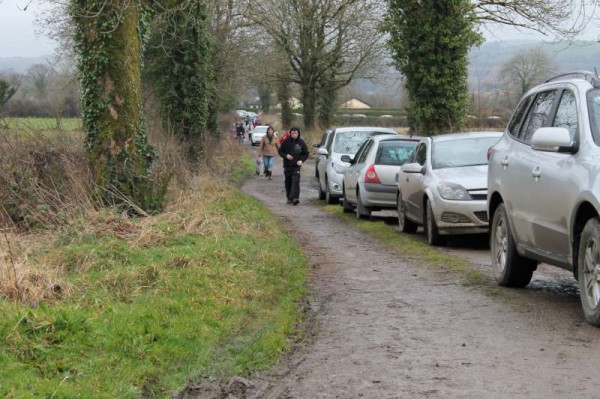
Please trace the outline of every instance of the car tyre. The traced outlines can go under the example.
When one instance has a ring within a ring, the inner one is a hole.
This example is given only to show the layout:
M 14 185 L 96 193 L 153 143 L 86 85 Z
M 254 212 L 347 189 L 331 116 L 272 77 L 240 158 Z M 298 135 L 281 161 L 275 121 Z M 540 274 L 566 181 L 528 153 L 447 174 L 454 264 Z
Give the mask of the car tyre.
M 338 199 L 338 198 L 332 196 L 330 191 L 329 189 L 328 180 L 326 176 L 325 181 L 325 187 L 326 185 L 325 194 L 325 199 L 327 204 L 335 204 L 339 202 Z
M 399 191 L 397 199 L 397 208 L 399 228 L 401 232 L 408 233 L 414 233 L 417 231 L 418 225 L 406 218 L 406 207 L 403 201 L 401 193 Z
M 357 190 L 356 197 L 356 215 L 357 219 L 367 219 L 369 218 L 371 214 L 371 210 L 363 205 L 362 201 L 361 200 L 360 192 L 361 191 Z
M 600 241 L 600 221 L 597 217 L 591 219 L 586 223 L 581 235 L 579 246 L 578 263 L 578 281 L 581 301 L 585 319 L 589 323 L 595 326 L 600 326 Z
M 345 213 L 349 213 L 353 212 L 354 208 L 349 202 L 347 199 L 345 186 L 343 186 L 343 199 L 342 204 L 343 212 Z
M 505 206 L 502 202 L 496 209 L 493 216 L 490 234 L 490 246 L 492 257 L 492 270 L 497 283 L 502 286 L 518 288 L 524 288 L 531 280 L 533 273 L 537 267 L 537 262 L 533 260 L 526 258 L 518 254 L 510 226 Z
M 326 198 L 326 192 L 322 189 L 320 179 L 317 175 L 318 191 L 318 196 L 319 200 L 325 200 Z
M 429 245 L 436 246 L 443 246 L 446 242 L 446 238 L 440 235 L 432 210 L 431 201 L 427 198 L 426 207 L 426 213 L 425 228 Z

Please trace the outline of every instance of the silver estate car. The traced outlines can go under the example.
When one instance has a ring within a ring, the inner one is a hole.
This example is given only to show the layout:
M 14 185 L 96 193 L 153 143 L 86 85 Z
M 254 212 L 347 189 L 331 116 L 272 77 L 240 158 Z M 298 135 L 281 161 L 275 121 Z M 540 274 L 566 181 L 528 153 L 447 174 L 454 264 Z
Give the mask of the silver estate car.
M 402 166 L 398 179 L 397 204 L 400 231 L 414 233 L 419 225 L 423 225 L 430 245 L 445 245 L 446 235 L 488 233 L 487 203 L 487 153 L 489 148 L 498 141 L 502 132 L 471 132 L 447 134 L 424 138 L 414 151 L 410 160 Z
M 332 130 L 328 137 L 325 145 L 317 149 L 317 172 L 319 199 L 326 199 L 328 204 L 338 203 L 339 198 L 343 196 L 342 187 L 342 182 L 343 174 L 349 166 L 349 163 L 341 160 L 342 155 L 354 156 L 362 144 L 371 136 L 383 134 L 398 134 L 393 128 L 371 127 L 339 127 Z
M 488 180 L 488 211 L 491 219 L 490 240 L 493 273 L 500 286 L 523 287 L 529 283 L 539 261 L 571 270 L 578 281 L 581 301 L 585 319 L 591 324 L 600 327 L 600 76 L 589 72 L 578 72 L 556 76 L 526 93 L 517 107 L 500 141 L 490 149 Z
M 347 155 L 342 156 L 341 160 L 351 163 L 343 176 L 343 198 L 342 205 L 345 212 L 351 212 L 355 209 L 357 218 L 368 218 L 372 211 L 378 211 L 384 209 L 396 209 L 397 191 L 397 183 L 396 179 L 401 165 L 405 163 L 421 139 L 405 136 L 383 135 L 376 135 L 368 139 L 361 147 L 353 158 Z

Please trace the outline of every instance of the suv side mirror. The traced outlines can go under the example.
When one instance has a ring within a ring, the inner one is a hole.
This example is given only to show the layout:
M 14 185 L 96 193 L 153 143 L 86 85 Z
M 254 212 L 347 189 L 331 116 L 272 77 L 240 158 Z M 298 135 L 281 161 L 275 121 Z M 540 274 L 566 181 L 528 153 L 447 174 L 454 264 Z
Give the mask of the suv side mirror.
M 321 147 L 317 149 L 317 153 L 318 155 L 322 155 L 327 156 L 328 154 L 328 152 L 326 148 L 323 148 Z
M 342 155 L 340 159 L 343 162 L 349 163 L 353 163 L 353 158 L 352 158 L 348 155 Z
M 566 128 L 558 127 L 544 127 L 536 130 L 532 135 L 531 142 L 532 149 L 540 151 L 555 152 L 573 152 L 575 146 L 569 132 Z

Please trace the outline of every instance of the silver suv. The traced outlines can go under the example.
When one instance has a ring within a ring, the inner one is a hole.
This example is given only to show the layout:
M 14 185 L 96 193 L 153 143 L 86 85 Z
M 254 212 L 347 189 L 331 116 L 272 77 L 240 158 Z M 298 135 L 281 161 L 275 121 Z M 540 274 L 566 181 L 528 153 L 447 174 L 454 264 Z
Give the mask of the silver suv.
M 501 140 L 489 150 L 488 189 L 488 210 L 491 221 L 490 233 L 493 273 L 500 286 L 523 287 L 529 283 L 539 261 L 571 270 L 578 281 L 582 306 L 586 321 L 600 327 L 600 77 L 590 72 L 581 71 L 557 76 L 530 90 L 522 98 Z

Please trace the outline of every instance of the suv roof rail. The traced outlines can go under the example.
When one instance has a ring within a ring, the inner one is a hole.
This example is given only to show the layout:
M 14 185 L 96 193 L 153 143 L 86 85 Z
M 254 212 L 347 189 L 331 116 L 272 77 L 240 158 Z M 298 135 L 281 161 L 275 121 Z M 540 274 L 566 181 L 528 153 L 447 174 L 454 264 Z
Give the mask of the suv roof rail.
M 571 78 L 577 78 L 585 80 L 589 82 L 596 88 L 600 87 L 600 78 L 597 72 L 595 73 L 589 71 L 583 70 L 576 70 L 578 71 L 573 71 L 560 74 L 552 77 L 545 81 L 544 83 L 552 82 L 553 81 Z

